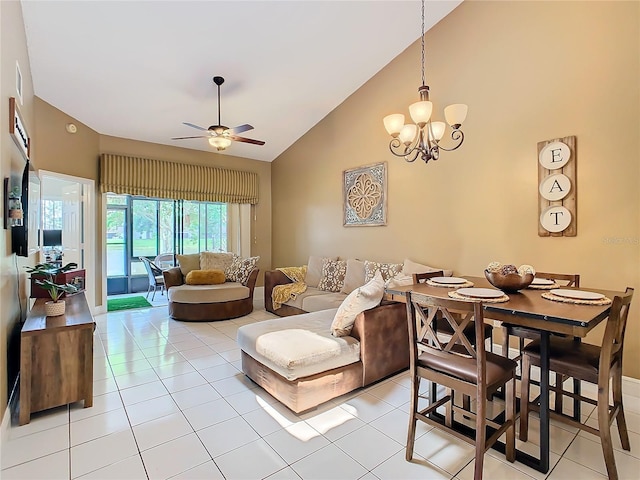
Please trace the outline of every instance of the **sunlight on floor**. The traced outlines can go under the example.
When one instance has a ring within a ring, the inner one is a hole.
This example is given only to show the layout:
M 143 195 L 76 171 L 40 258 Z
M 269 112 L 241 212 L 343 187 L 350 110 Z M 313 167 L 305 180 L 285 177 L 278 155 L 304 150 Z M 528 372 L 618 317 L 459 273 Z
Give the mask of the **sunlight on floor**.
M 327 411 L 319 413 L 315 419 L 313 428 L 307 424 L 304 420 L 293 422 L 289 420 L 263 399 L 256 395 L 256 400 L 263 410 L 268 414 L 289 433 L 296 438 L 302 441 L 308 441 L 315 437 L 322 436 L 330 430 L 339 426 L 357 417 L 357 410 L 347 405 L 340 407 L 337 406 Z M 347 412 L 347 407 L 354 412 L 352 414 Z

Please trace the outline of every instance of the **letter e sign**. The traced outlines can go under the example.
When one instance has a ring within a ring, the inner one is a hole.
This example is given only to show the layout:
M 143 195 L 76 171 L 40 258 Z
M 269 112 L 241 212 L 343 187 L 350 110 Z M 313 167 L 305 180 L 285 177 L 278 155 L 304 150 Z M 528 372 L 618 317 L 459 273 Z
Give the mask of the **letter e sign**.
M 569 161 L 571 157 L 571 153 L 569 147 L 564 143 L 555 141 L 548 144 L 539 152 L 539 161 L 542 166 L 549 170 L 555 170 L 564 167 Z

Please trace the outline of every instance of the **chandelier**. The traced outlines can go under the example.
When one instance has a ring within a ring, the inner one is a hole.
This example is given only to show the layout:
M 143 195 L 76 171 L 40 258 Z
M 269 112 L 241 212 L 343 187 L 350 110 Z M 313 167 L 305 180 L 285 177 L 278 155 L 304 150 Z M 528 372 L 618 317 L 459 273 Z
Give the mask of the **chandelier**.
M 464 139 L 464 134 L 460 128 L 467 115 L 468 107 L 464 104 L 451 104 L 444 109 L 445 119 L 452 129 L 450 137 L 454 142 L 453 147 L 445 148 L 439 144 L 445 133 L 446 127 L 444 122 L 431 120 L 433 105 L 429 98 L 429 87 L 425 83 L 425 1 L 422 0 L 422 34 L 421 39 L 422 83 L 418 90 L 420 101 L 414 103 L 409 106 L 410 116 L 414 123 L 404 124 L 405 118 L 404 114 L 392 114 L 384 117 L 383 121 L 386 130 L 393 137 L 389 145 L 390 150 L 395 156 L 402 157 L 408 162 L 414 162 L 419 156 L 426 163 L 430 160 L 439 160 L 440 150 L 452 151 L 460 147 Z

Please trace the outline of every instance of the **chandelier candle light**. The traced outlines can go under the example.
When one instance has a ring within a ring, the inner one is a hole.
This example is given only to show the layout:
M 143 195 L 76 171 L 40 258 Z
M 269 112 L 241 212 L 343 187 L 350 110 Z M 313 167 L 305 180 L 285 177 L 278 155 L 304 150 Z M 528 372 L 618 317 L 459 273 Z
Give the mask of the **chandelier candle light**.
M 464 134 L 460 128 L 467 115 L 468 106 L 464 104 L 453 104 L 446 107 L 444 111 L 446 121 L 453 129 L 450 136 L 455 143 L 452 148 L 444 148 L 439 143 L 443 137 L 446 129 L 445 123 L 440 121 L 431 121 L 431 116 L 433 105 L 429 98 L 429 87 L 425 83 L 425 1 L 422 0 L 422 34 L 421 38 L 422 84 L 419 88 L 420 101 L 413 103 L 408 107 L 413 124 L 404 124 L 405 118 L 404 114 L 392 114 L 384 117 L 383 122 L 388 133 L 393 137 L 389 145 L 390 150 L 395 156 L 402 157 L 408 162 L 414 162 L 419 156 L 426 163 L 430 160 L 438 160 L 440 150 L 453 151 L 462 145 L 464 138 Z

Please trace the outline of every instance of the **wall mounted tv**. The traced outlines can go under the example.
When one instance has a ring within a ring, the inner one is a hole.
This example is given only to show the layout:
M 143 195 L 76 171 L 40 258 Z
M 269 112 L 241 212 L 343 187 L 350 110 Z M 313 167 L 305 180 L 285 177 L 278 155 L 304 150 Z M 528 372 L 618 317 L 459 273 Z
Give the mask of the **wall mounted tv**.
M 39 250 L 39 240 L 38 236 L 40 221 L 40 180 L 37 173 L 30 162 L 26 162 L 21 179 L 21 196 L 23 211 L 23 226 L 12 226 L 12 250 L 16 255 L 27 257 Z

